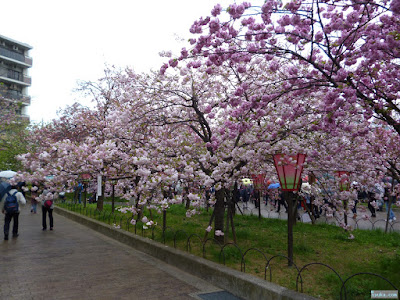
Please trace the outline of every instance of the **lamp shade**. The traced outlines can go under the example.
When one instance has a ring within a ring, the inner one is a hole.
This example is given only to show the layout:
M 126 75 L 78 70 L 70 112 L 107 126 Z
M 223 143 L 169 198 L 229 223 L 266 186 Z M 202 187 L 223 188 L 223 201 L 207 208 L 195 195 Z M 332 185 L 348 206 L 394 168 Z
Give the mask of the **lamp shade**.
M 346 171 L 337 171 L 337 173 L 336 173 L 339 178 L 339 187 L 340 191 L 348 191 L 350 187 L 350 182 L 349 178 L 350 172 Z
M 301 175 L 303 170 L 303 166 L 306 158 L 305 154 L 290 155 L 282 154 L 274 154 L 274 161 L 275 167 L 277 171 L 280 184 L 282 191 L 298 191 L 300 187 L 301 181 Z
M 81 174 L 81 179 L 84 181 L 89 181 L 91 179 L 91 175 L 88 173 L 85 173 Z
M 265 189 L 265 174 L 252 174 L 251 177 L 253 181 L 253 185 L 254 185 L 256 189 L 261 190 Z

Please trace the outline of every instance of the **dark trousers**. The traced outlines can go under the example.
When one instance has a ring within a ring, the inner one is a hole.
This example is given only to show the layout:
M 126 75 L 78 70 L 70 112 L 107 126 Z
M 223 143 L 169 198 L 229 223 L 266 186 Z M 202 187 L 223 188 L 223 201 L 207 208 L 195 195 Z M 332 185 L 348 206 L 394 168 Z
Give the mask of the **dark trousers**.
M 280 208 L 282 204 L 284 206 L 286 211 L 287 211 L 288 208 L 285 200 L 278 200 L 278 207 L 277 212 L 280 212 Z
M 315 218 L 319 218 L 320 213 L 317 206 L 313 204 L 309 203 L 306 203 L 307 206 L 310 212 Z
M 50 228 L 53 228 L 53 209 L 47 208 L 43 206 L 42 207 L 42 225 L 43 229 L 47 229 L 46 219 L 46 215 L 48 211 L 48 213 L 50 222 Z
M 7 237 L 8 237 L 9 233 L 10 223 L 13 218 L 13 227 L 12 232 L 14 236 L 18 234 L 18 226 L 19 212 L 15 212 L 17 213 L 6 213 L 5 215 L 4 232 L 4 236 Z
M 375 217 L 376 211 L 374 207 L 373 207 L 371 203 L 373 201 L 368 201 L 368 207 L 373 217 L 374 215 Z
M 356 208 L 358 203 L 358 200 L 355 200 L 355 203 L 353 208 L 352 209 L 353 214 L 356 214 L 357 212 Z

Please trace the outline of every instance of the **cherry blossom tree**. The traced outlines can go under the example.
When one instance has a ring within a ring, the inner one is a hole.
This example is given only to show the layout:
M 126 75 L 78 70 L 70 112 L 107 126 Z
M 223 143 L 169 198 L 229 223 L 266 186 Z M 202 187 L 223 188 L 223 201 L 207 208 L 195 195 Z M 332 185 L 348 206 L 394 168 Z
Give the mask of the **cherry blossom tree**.
M 191 73 L 188 68 L 183 68 L 178 71 L 188 79 L 183 79 L 191 84 L 190 89 L 197 84 L 189 80 L 198 72 L 202 72 L 207 81 L 207 91 L 214 75 L 218 80 L 218 85 L 213 85 L 211 90 L 220 93 L 224 91 L 224 97 L 216 97 L 208 94 L 206 99 L 197 97 L 195 103 L 212 103 L 205 105 L 206 110 L 196 109 L 203 113 L 204 120 L 211 123 L 211 139 L 205 139 L 199 135 L 209 148 L 207 153 L 210 170 L 209 175 L 214 183 L 222 179 L 222 187 L 229 189 L 240 176 L 248 176 L 254 172 L 268 172 L 269 176 L 273 176 L 271 155 L 277 151 L 293 151 L 310 152 L 310 159 L 314 159 L 314 165 L 323 159 L 337 157 L 336 169 L 340 163 L 349 162 L 350 167 L 355 167 L 348 159 L 344 159 L 345 153 L 338 158 L 337 148 L 331 147 L 332 151 L 321 153 L 309 147 L 316 143 L 321 143 L 321 135 L 328 137 L 332 135 L 341 136 L 344 131 L 349 137 L 348 144 L 358 135 L 362 135 L 358 141 L 362 143 L 362 138 L 368 131 L 368 123 L 361 120 L 342 110 L 335 120 L 326 120 L 325 111 L 321 109 L 321 99 L 322 95 L 301 93 L 296 99 L 287 96 L 285 92 L 280 90 L 277 83 L 286 79 L 284 74 L 279 74 L 280 80 L 265 71 L 265 65 L 263 61 L 257 58 L 251 60 L 246 64 L 247 71 L 234 68 L 229 63 L 211 67 L 201 67 L 200 58 L 196 61 L 190 60 L 188 66 L 196 70 Z M 176 96 L 184 84 L 178 83 L 158 88 L 155 93 L 166 100 L 165 91 Z M 174 116 L 173 122 L 190 123 L 184 120 L 184 115 L 180 109 L 179 116 Z M 187 99 L 193 100 L 193 93 L 181 94 L 190 96 L 186 99 L 183 95 L 182 100 L 187 101 L 186 107 L 195 106 Z M 218 160 L 219 164 L 213 164 L 213 159 L 221 155 L 222 159 Z M 217 172 L 221 172 L 215 181 L 213 175 Z M 330 139 L 326 137 L 325 144 L 330 145 Z M 158 80 L 156 84 L 151 84 L 152 89 L 162 80 Z M 171 60 L 170 64 L 174 66 L 177 60 Z M 221 170 L 221 162 L 226 164 Z M 330 126 L 335 129 L 329 131 Z M 196 94 L 204 94 L 197 91 Z
M 181 56 L 171 60 L 160 69 L 164 73 L 169 66 L 176 67 L 180 61 L 188 60 L 187 66 L 197 68 L 203 64 L 209 69 L 227 62 L 239 71 L 246 70 L 249 63 L 256 57 L 267 63 L 267 69 L 276 72 L 285 73 L 283 80 L 281 76 L 275 84 L 281 88 L 271 97 L 280 97 L 285 94 L 296 99 L 305 93 L 322 96 L 321 111 L 325 111 L 326 122 L 321 122 L 315 126 L 330 129 L 336 124 L 335 120 L 345 111 L 351 112 L 366 120 L 373 118 L 381 120 L 381 124 L 400 134 L 400 117 L 398 75 L 399 68 L 398 35 L 399 30 L 398 1 L 282 1 L 268 0 L 255 5 L 246 2 L 231 5 L 224 11 L 220 5 L 215 6 L 209 17 L 198 19 L 189 30 L 197 36 L 189 40 L 193 46 L 191 50 L 182 49 Z M 191 58 L 199 58 L 193 63 Z M 396 172 L 397 180 L 400 173 Z
M 347 169 L 357 175 L 357 181 L 374 177 L 361 174 L 363 170 L 376 176 L 387 169 L 374 170 L 383 162 L 394 162 L 397 169 L 396 151 L 391 148 L 384 152 L 377 150 L 380 144 L 372 125 L 380 127 L 389 124 L 396 114 L 386 112 L 387 119 L 360 97 L 356 88 L 340 77 L 342 70 L 322 54 L 323 43 L 319 40 L 319 50 L 301 49 L 301 43 L 292 43 L 290 36 L 275 28 L 270 20 L 264 19 L 268 6 L 256 9 L 253 17 L 242 14 L 252 9 L 249 4 L 229 6 L 229 20 L 220 23 L 216 18 L 220 10 L 218 6 L 213 10 L 214 18 L 207 18 L 195 23 L 190 31 L 200 34 L 203 27 L 207 27 L 208 33 L 192 41 L 194 47 L 190 52 L 183 49 L 181 58 L 168 60 L 173 70 L 167 72 L 168 65 L 162 66 L 162 75 L 152 73 L 139 75 L 129 70 L 122 72 L 106 71 L 106 76 L 97 83 L 84 83 L 81 88 L 93 97 L 96 104 L 93 110 L 78 110 L 72 107 L 67 114 L 48 128 L 47 136 L 33 154 L 24 156 L 37 174 L 56 174 L 65 181 L 61 174 L 74 174 L 67 180 L 74 181 L 84 172 L 99 173 L 109 178 L 123 177 L 116 186 L 118 192 L 127 198 L 134 197 L 143 204 L 150 198 L 165 208 L 166 203 L 160 187 L 181 180 L 193 186 L 216 187 L 215 220 L 214 231 L 220 241 L 224 228 L 225 195 L 241 177 L 260 172 L 275 176 L 271 156 L 276 152 L 304 152 L 308 154 L 306 171 Z M 384 135 L 393 147 L 399 142 L 389 133 Z M 310 61 L 301 58 L 296 51 L 312 53 Z M 288 4 L 286 13 L 303 16 Z M 195 203 L 199 197 L 191 192 L 188 197 Z M 186 60 L 186 65 L 178 64 L 179 60 Z M 272 5 L 271 12 L 280 12 Z M 388 131 L 394 133 L 395 123 Z M 372 116 L 378 120 L 371 124 Z M 348 65 L 339 63 L 344 68 Z

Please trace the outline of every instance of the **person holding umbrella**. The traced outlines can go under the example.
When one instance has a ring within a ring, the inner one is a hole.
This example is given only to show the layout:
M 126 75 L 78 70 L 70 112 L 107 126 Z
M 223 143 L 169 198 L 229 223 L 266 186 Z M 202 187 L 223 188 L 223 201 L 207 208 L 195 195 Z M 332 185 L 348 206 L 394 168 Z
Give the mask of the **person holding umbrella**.
M 10 191 L 11 187 L 11 186 L 8 182 L 4 181 L 0 181 L 0 201 L 1 201 L 5 194 L 9 191 Z
M 11 179 L 10 181 L 11 189 L 5 193 L 1 200 L 2 200 L 3 204 L 2 213 L 5 214 L 4 233 L 4 240 L 8 240 L 10 223 L 13 219 L 13 230 L 12 228 L 13 237 L 18 237 L 18 223 L 19 215 L 20 211 L 19 204 L 26 205 L 26 200 L 22 193 L 18 191 L 18 187 L 16 183 Z

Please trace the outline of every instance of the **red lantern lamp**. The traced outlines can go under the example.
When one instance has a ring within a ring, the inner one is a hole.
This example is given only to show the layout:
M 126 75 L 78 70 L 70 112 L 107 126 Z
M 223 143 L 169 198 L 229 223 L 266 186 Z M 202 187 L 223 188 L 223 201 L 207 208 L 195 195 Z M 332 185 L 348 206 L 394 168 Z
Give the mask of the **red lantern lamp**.
M 265 189 L 265 174 L 252 174 L 251 177 L 253 181 L 255 187 L 259 190 Z
M 84 182 L 88 182 L 91 178 L 91 174 L 87 173 L 83 173 L 82 175 L 81 173 L 81 178 Z
M 346 171 L 337 171 L 337 176 L 338 176 L 340 181 L 339 182 L 339 187 L 340 191 L 348 191 L 350 187 L 350 182 L 349 178 L 350 172 Z
M 275 167 L 277 171 L 280 184 L 282 191 L 297 191 L 300 189 L 301 181 L 301 176 L 306 157 L 306 154 L 288 155 L 279 153 L 273 156 L 274 160 Z

